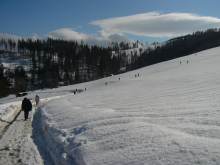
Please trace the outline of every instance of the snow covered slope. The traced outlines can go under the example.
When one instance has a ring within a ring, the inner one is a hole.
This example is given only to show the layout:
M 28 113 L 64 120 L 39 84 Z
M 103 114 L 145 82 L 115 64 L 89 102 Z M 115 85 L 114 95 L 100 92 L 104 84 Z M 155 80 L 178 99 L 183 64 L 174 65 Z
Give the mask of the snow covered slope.
M 57 165 L 62 164 L 116 165 L 123 164 L 139 165 L 143 164 L 148 165 L 170 164 L 173 165 L 200 164 L 209 165 L 220 164 L 220 57 L 220 48 L 218 47 L 189 56 L 162 63 L 120 75 L 111 77 L 88 83 L 81 84 L 77 86 L 79 88 L 88 88 L 85 92 L 75 95 L 68 96 L 51 101 L 39 110 L 36 114 L 34 121 L 34 138 L 44 156 L 48 158 L 48 162 L 52 162 Z M 75 86 L 70 86 L 68 90 L 76 88 Z M 139 77 L 134 76 L 140 73 Z

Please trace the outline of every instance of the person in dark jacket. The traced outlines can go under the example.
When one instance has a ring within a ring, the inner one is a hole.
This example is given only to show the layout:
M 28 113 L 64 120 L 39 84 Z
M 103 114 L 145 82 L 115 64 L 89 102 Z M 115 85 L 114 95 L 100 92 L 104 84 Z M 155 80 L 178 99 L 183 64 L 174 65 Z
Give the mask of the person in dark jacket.
M 33 110 L 32 109 L 32 104 L 30 100 L 26 98 L 24 98 L 22 102 L 22 109 L 24 112 L 24 120 L 27 120 L 28 119 L 29 111 Z

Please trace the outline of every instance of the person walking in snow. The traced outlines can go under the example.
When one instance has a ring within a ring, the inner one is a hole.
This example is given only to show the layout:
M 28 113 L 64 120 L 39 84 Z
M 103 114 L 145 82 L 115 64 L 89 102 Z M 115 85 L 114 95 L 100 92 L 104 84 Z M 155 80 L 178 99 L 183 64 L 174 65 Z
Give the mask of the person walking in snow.
M 40 98 L 37 94 L 35 97 L 36 108 L 38 106 L 40 99 Z
M 40 100 L 40 99 L 39 95 L 36 95 L 35 98 L 35 102 L 36 106 L 37 107 L 33 108 L 32 112 L 32 116 L 31 121 L 33 121 L 34 115 L 39 106 Z
M 28 119 L 29 111 L 33 110 L 32 109 L 32 104 L 30 100 L 25 97 L 22 102 L 22 107 L 21 107 L 24 112 L 24 120 L 27 120 Z

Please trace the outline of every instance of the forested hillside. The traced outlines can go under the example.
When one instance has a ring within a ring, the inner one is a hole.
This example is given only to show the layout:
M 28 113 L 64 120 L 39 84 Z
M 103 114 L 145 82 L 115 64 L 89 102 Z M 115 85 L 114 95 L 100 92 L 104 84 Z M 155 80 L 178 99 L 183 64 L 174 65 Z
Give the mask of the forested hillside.
M 48 88 L 53 88 L 62 85 L 68 85 L 93 80 L 131 70 L 180 57 L 203 50 L 215 47 L 220 45 L 220 29 L 211 29 L 203 32 L 196 32 L 192 34 L 168 40 L 162 44 L 152 44 L 155 46 L 150 46 L 147 48 L 139 47 L 139 41 L 131 43 L 122 42 L 120 43 L 113 43 L 108 47 L 100 47 L 95 45 L 91 46 L 87 45 L 82 42 L 60 40 L 47 38 L 49 39 L 36 40 L 30 39 L 20 39 L 16 40 L 10 39 L 0 39 L 0 85 L 1 89 L 0 96 L 5 96 L 11 93 L 17 93 L 29 90 Z M 7 66 L 4 60 L 6 59 L 13 62 L 13 66 Z M 15 63 L 20 60 L 20 62 Z

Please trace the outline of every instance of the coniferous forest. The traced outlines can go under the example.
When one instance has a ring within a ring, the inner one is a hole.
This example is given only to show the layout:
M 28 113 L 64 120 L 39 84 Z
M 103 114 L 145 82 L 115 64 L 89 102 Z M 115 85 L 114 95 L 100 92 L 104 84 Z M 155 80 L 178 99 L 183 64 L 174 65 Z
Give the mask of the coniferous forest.
M 112 55 L 112 52 L 119 52 L 122 50 L 135 48 L 138 45 L 134 44 L 130 47 L 128 43 L 115 43 L 108 47 L 91 46 L 73 41 L 68 41 L 53 39 L 36 40 L 28 39 L 20 39 L 16 41 L 9 39 L 0 39 L 0 56 L 15 54 L 21 58 L 25 58 L 29 60 L 28 68 L 23 66 L 17 66 L 13 69 L 8 68 L 0 64 L 0 97 L 6 96 L 9 94 L 14 94 L 30 90 L 49 88 L 54 88 L 63 85 L 68 85 L 97 79 L 114 74 L 120 73 L 122 67 L 127 68 L 123 71 L 127 71 L 150 65 L 161 62 L 188 55 L 199 51 L 218 46 L 220 45 L 220 31 L 217 29 L 212 29 L 202 32 L 198 32 L 188 35 L 172 39 L 154 48 L 150 47 L 142 51 L 142 53 L 138 56 L 135 54 L 130 63 L 126 63 L 126 54 L 122 53 L 123 54 Z
M 200 31 L 184 36 L 171 39 L 166 42 L 162 45 L 158 46 L 154 49 L 148 49 L 130 66 L 131 70 L 150 65 L 169 60 L 184 56 L 215 47 L 220 46 L 220 30 L 218 29 L 210 29 L 206 31 Z
M 2 64 L 0 68 L 1 90 L 1 95 L 4 96 L 10 93 L 14 93 L 23 92 L 29 90 L 39 89 L 46 88 L 53 88 L 59 85 L 67 85 L 97 79 L 112 74 L 116 74 L 120 68 L 119 63 L 119 58 L 111 55 L 112 49 L 110 48 L 104 48 L 96 46 L 90 46 L 80 43 L 69 41 L 48 39 L 46 40 L 33 40 L 29 39 L 25 40 L 23 39 L 16 42 L 11 40 L 1 40 L 1 44 L 5 45 L 4 47 L 10 52 L 1 52 L 4 53 L 9 53 L 17 49 L 18 56 L 23 56 L 23 58 L 30 58 L 30 64 L 28 72 L 21 66 L 17 66 L 13 71 L 9 69 L 4 69 Z

